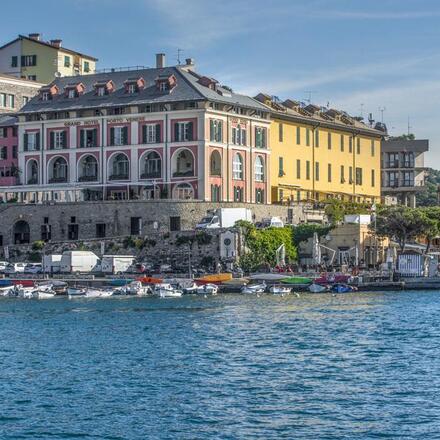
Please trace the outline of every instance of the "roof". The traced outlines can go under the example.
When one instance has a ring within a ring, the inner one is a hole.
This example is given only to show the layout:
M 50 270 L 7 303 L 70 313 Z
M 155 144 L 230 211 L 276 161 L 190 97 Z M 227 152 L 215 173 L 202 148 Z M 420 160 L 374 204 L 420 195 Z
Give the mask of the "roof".
M 23 78 L 12 75 L 4 73 L 0 73 L 0 80 L 3 79 L 26 83 L 26 85 L 33 87 L 41 87 L 46 84 Z
M 0 47 L 0 50 L 16 42 L 16 41 L 25 39 L 34 43 L 43 45 L 51 48 L 55 50 L 59 50 L 83 57 L 94 61 L 98 61 L 98 59 L 89 55 L 84 54 L 64 47 L 63 46 L 57 47 L 53 45 L 48 42 L 43 41 L 34 39 L 24 35 L 19 35 L 17 38 L 11 41 Z
M 382 142 L 381 148 L 382 152 L 425 152 L 429 151 L 429 140 L 425 139 L 410 140 L 400 139 L 390 139 Z
M 65 111 L 93 108 L 101 108 L 134 105 L 188 101 L 207 100 L 215 101 L 233 105 L 237 105 L 263 111 L 268 111 L 267 107 L 254 99 L 247 96 L 234 93 L 218 86 L 218 92 L 202 85 L 197 82 L 199 75 L 190 73 L 179 67 L 152 68 L 126 71 L 111 72 L 56 78 L 50 85 L 56 85 L 61 92 L 48 101 L 41 101 L 37 95 L 21 109 L 19 113 Z M 160 76 L 169 76 L 173 74 L 176 78 L 176 84 L 169 93 L 164 93 L 158 90 L 155 80 Z M 85 89 L 83 94 L 76 98 L 68 99 L 61 91 L 74 81 L 83 83 Z M 133 94 L 126 94 L 125 81 L 135 76 L 142 77 L 145 82 L 145 87 Z M 114 92 L 104 96 L 97 96 L 94 87 L 98 84 L 104 84 L 111 80 L 114 85 Z
M 17 123 L 18 119 L 17 117 L 11 114 L 7 114 L 1 115 L 0 113 L 0 127 L 6 127 L 15 125 Z

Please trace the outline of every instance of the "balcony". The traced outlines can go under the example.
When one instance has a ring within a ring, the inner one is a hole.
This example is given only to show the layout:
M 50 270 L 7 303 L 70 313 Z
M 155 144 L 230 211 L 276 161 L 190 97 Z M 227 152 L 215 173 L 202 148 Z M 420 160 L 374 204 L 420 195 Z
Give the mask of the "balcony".
M 385 168 L 400 168 L 400 165 L 399 160 L 393 160 L 385 163 Z
M 67 183 L 67 177 L 54 177 L 49 179 L 49 184 L 56 183 Z
M 405 168 L 414 168 L 415 166 L 415 162 L 413 161 L 405 161 L 402 163 L 402 167 Z
M 194 170 L 189 170 L 187 171 L 177 171 L 173 172 L 173 177 L 193 177 L 194 175 Z
M 140 177 L 142 179 L 156 179 L 161 178 L 161 172 L 159 171 L 153 171 L 155 172 L 150 172 L 142 173 Z
M 114 174 L 109 176 L 108 180 L 114 181 L 125 180 L 129 180 L 129 175 L 127 174 Z
M 414 187 L 415 185 L 415 181 L 413 180 L 406 180 L 402 181 L 402 186 L 405 187 Z
M 98 177 L 97 175 L 94 175 L 90 176 L 82 176 L 78 178 L 78 182 L 94 182 L 98 181 Z
M 38 178 L 36 177 L 31 177 L 33 178 L 29 178 L 27 182 L 28 185 L 33 185 L 38 184 Z

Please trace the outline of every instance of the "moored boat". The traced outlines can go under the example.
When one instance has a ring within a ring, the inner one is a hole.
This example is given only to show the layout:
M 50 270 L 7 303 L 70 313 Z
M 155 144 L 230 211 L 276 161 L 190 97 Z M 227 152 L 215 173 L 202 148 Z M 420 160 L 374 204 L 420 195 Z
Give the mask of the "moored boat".
M 197 294 L 207 294 L 216 295 L 218 292 L 218 286 L 214 284 L 213 284 L 210 283 L 199 286 L 197 289 Z
M 212 274 L 206 275 L 196 279 L 197 283 L 202 284 L 218 284 L 232 279 L 232 274 L 230 273 L 221 273 L 217 274 Z
M 267 287 L 265 283 L 261 283 L 261 284 L 246 285 L 242 287 L 241 292 L 242 293 L 247 294 L 251 294 L 264 293 Z
M 276 294 L 283 295 L 290 294 L 292 289 L 288 287 L 284 286 L 276 285 L 272 285 L 269 290 L 272 294 Z
M 181 297 L 183 293 L 182 291 L 171 286 L 171 284 L 167 283 L 158 283 L 157 285 L 156 283 L 154 290 L 154 294 L 160 297 L 161 298 L 170 298 Z
M 320 293 L 327 292 L 329 287 L 319 284 L 314 283 L 309 286 L 308 285 L 308 290 L 312 293 Z
M 347 284 L 337 283 L 338 284 L 334 284 L 331 288 L 331 291 L 335 293 L 349 293 L 355 291 L 357 291 L 357 287 L 353 286 Z

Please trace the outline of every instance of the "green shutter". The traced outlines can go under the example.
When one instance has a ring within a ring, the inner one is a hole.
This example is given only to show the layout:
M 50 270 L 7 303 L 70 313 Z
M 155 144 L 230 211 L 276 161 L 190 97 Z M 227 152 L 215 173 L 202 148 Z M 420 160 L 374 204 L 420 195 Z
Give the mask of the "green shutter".
M 223 132 L 222 134 L 223 121 L 219 121 L 218 124 L 218 140 L 219 142 L 223 142 Z
M 193 122 L 189 122 L 188 125 L 188 140 L 191 141 L 192 141 L 194 137 L 193 134 L 193 124 L 194 126 Z
M 36 150 L 40 150 L 40 132 L 37 132 L 36 137 Z
M 33 64 L 31 65 L 36 66 L 37 64 L 37 55 L 33 55 L 32 58 L 32 62 Z
M 178 141 L 179 139 L 179 131 L 180 125 L 176 122 L 174 125 L 174 141 Z
M 216 139 L 215 140 L 214 127 L 214 120 L 211 119 L 210 122 L 210 141 L 215 141 Z
M 24 151 L 28 151 L 28 134 L 26 133 L 24 133 L 24 139 L 23 137 L 24 145 Z
M 50 149 L 54 149 L 55 145 L 54 144 L 54 133 L 52 130 L 50 133 L 50 143 L 49 147 Z
M 123 138 L 123 145 L 128 145 L 128 127 L 123 127 L 123 132 L 122 130 Z
M 68 132 L 64 131 L 62 133 L 62 144 L 64 149 L 68 148 L 67 147 L 67 133 Z
M 81 131 L 80 129 L 80 148 L 84 148 L 85 146 L 85 135 L 86 131 L 82 129 Z
M 115 131 L 114 127 L 111 127 L 110 130 L 110 144 L 112 147 L 115 143 Z
M 158 123 L 155 128 L 156 134 L 156 143 L 160 143 L 161 141 L 161 125 Z
M 147 125 L 142 125 L 142 142 L 143 144 L 147 143 Z

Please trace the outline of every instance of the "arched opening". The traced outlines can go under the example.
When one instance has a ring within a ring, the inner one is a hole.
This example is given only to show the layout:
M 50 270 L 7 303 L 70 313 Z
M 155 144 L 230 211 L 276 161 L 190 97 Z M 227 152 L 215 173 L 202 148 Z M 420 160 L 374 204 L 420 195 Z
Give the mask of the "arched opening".
M 194 157 L 191 151 L 187 149 L 182 149 L 173 155 L 172 164 L 173 173 L 173 177 L 185 177 L 194 176 Z
M 49 167 L 49 183 L 62 183 L 67 182 L 68 178 L 68 165 L 66 159 L 62 157 L 56 157 L 51 163 Z
M 30 242 L 30 229 L 29 225 L 26 221 L 22 220 L 18 220 L 14 225 L 13 230 L 13 240 L 14 244 L 29 244 Z
M 141 174 L 140 179 L 154 179 L 161 178 L 162 163 L 160 155 L 156 151 L 152 151 L 145 155 L 143 160 L 141 163 Z
M 261 156 L 257 156 L 255 160 L 255 162 L 254 177 L 256 182 L 263 182 L 264 180 L 264 162 Z
M 88 155 L 82 157 L 79 162 L 78 167 L 78 182 L 93 182 L 98 180 L 98 162 L 96 158 L 92 155 Z
M 38 163 L 36 160 L 29 160 L 26 165 L 26 178 L 27 184 L 31 185 L 40 183 L 39 182 L 39 178 Z
M 243 159 L 240 153 L 235 153 L 234 157 L 233 158 L 233 179 L 236 180 L 243 180 L 244 175 L 243 168 Z
M 176 199 L 184 200 L 193 199 L 194 197 L 194 190 L 192 186 L 188 183 L 182 183 L 177 185 L 176 185 L 173 190 L 173 198 Z
M 109 165 L 109 180 L 129 180 L 129 173 L 130 163 L 128 158 L 126 154 L 122 153 L 118 153 L 113 156 L 110 160 Z
M 210 158 L 210 175 L 213 176 L 221 176 L 221 158 L 220 153 L 216 150 L 214 150 L 211 155 Z

